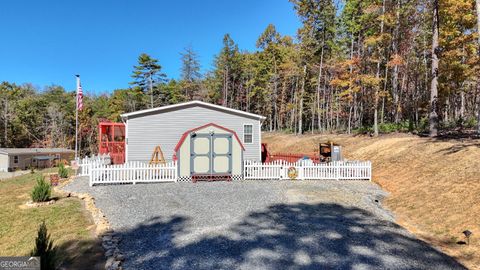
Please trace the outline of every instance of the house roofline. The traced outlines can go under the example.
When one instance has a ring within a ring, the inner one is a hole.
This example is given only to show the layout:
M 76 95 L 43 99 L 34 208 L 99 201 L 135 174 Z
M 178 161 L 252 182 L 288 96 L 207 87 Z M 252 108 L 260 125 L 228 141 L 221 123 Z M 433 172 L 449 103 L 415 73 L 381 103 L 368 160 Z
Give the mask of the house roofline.
M 177 104 L 170 105 L 154 108 L 148 109 L 127 113 L 121 114 L 121 119 L 128 119 L 129 117 L 143 115 L 141 114 L 146 114 L 160 112 L 175 109 L 192 105 L 198 105 L 208 107 L 215 109 L 237 114 L 242 115 L 248 117 L 255 118 L 261 121 L 265 120 L 267 118 L 260 115 L 247 112 L 218 105 L 200 101 L 196 100 Z

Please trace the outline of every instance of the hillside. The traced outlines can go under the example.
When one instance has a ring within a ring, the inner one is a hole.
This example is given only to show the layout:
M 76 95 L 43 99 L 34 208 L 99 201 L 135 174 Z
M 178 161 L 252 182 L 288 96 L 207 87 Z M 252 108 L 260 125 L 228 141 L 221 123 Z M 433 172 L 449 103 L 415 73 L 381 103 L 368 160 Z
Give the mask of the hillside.
M 376 138 L 364 136 L 334 135 L 306 135 L 298 136 L 275 133 L 266 133 L 262 136 L 264 142 L 268 143 L 269 152 L 311 153 L 318 150 L 318 143 L 322 141 L 331 140 L 341 144 L 344 156 L 348 159 L 367 159 L 373 161 L 373 180 L 391 194 L 383 203 L 396 214 L 397 222 L 414 233 L 420 238 L 440 248 L 445 252 L 456 258 L 466 266 L 472 269 L 480 269 L 480 140 L 467 139 L 463 140 L 445 140 L 425 138 L 403 134 L 387 135 Z M 473 232 L 470 245 L 456 243 L 465 239 L 461 232 L 467 229 Z

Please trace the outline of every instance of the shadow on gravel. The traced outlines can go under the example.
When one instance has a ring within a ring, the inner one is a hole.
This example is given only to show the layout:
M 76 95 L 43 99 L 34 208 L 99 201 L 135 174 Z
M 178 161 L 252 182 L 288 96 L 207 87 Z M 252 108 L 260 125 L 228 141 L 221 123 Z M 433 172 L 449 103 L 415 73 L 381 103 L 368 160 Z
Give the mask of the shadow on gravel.
M 461 264 L 410 235 L 397 225 L 377 218 L 368 212 L 357 208 L 350 208 L 335 204 L 278 204 L 270 207 L 265 211 L 251 213 L 240 222 L 229 229 L 227 235 L 205 236 L 199 239 L 188 238 L 191 232 L 202 228 L 194 228 L 189 222 L 189 218 L 180 216 L 154 218 L 131 230 L 116 233 L 122 236 L 121 250 L 127 255 L 126 269 L 465 269 Z

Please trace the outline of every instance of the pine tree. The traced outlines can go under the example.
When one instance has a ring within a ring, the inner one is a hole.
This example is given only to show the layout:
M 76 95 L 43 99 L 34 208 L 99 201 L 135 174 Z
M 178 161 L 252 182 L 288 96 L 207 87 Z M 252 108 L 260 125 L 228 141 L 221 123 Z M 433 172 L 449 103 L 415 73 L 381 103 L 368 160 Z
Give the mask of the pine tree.
M 40 225 L 38 231 L 37 236 L 35 240 L 35 246 L 33 250 L 30 255 L 40 257 L 41 263 L 41 270 L 52 270 L 56 269 L 57 257 L 57 248 L 53 244 L 53 240 L 50 239 L 50 234 L 48 234 L 47 228 L 44 220 Z
M 181 55 L 182 66 L 181 69 L 181 82 L 184 96 L 189 99 L 193 99 L 194 97 L 198 96 L 198 92 L 200 87 L 200 81 L 202 77 L 200 71 L 200 65 L 197 54 L 190 45 L 189 47 L 185 48 Z
M 156 92 L 158 93 L 158 85 L 165 82 L 166 75 L 161 72 L 162 66 L 158 64 L 158 60 L 153 58 L 147 54 L 143 53 L 138 57 L 138 65 L 134 66 L 134 70 L 131 76 L 134 80 L 130 84 L 138 87 L 150 95 L 150 108 L 153 108 L 155 99 L 154 97 Z

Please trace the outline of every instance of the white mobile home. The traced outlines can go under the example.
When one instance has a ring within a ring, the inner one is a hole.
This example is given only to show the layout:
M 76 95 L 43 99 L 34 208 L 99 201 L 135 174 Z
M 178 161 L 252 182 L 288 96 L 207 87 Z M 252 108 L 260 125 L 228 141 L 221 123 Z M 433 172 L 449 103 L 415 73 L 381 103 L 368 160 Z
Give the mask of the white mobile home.
M 241 175 L 241 165 L 244 159 L 249 160 L 261 161 L 261 122 L 266 118 L 259 115 L 199 101 L 193 101 L 184 103 L 127 113 L 122 115 L 122 119 L 125 123 L 126 129 L 126 162 L 137 161 L 149 161 L 156 146 L 160 146 L 167 161 L 177 159 L 179 163 L 179 176 L 184 177 L 219 174 Z

